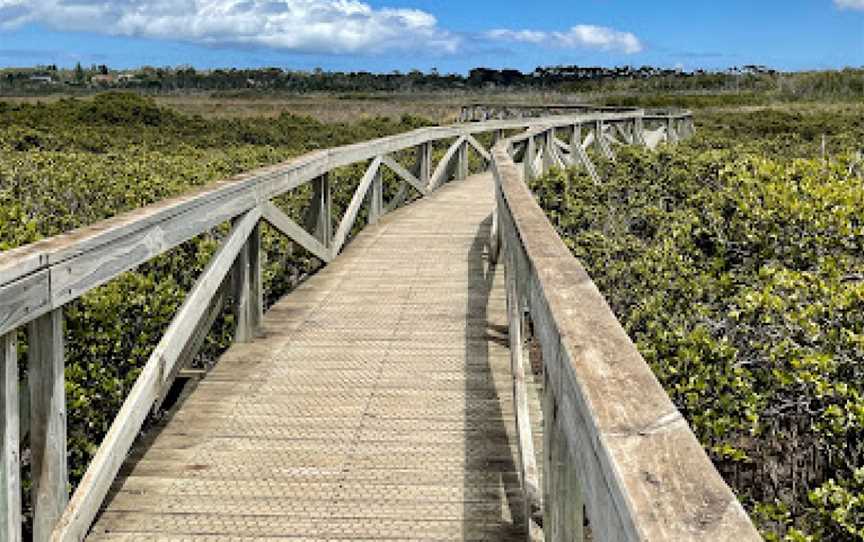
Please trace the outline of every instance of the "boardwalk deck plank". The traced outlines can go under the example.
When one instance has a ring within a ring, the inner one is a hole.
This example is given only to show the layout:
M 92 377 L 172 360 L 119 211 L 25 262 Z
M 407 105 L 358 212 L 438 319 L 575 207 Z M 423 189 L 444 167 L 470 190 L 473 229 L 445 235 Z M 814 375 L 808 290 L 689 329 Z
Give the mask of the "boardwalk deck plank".
M 250 344 L 234 344 L 204 380 L 198 383 L 168 420 L 151 429 L 131 453 L 88 539 L 95 541 L 164 540 L 524 540 L 523 498 L 519 482 L 502 268 L 488 267 L 487 248 L 493 199 L 491 176 L 485 174 L 449 184 L 423 200 L 386 216 L 356 237 L 339 257 L 268 311 L 262 324 L 264 335 Z M 530 401 L 535 412 L 540 410 L 535 393 Z M 533 420 L 535 436 L 542 425 Z

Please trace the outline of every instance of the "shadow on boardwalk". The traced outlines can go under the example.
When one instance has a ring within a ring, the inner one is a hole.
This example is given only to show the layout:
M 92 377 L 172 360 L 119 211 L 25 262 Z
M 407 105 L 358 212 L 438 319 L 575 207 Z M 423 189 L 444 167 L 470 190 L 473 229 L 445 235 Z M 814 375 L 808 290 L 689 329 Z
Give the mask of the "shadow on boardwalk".
M 489 260 L 489 238 L 492 220 L 490 216 L 479 225 L 469 252 L 468 270 L 466 284 L 468 290 L 465 326 L 465 359 L 466 367 L 465 390 L 465 408 L 466 424 L 464 496 L 465 501 L 463 540 L 521 540 L 525 538 L 523 501 L 516 465 L 512 435 L 515 430 L 511 412 L 504 412 L 502 404 L 510 404 L 506 386 L 502 386 L 501 379 L 508 380 L 509 368 L 493 365 L 502 363 L 506 358 L 500 356 L 490 356 L 490 348 L 509 348 L 506 312 L 496 310 L 504 301 L 494 295 L 504 292 L 497 282 L 503 280 L 503 269 Z M 495 509 L 489 507 L 490 502 L 499 504 Z

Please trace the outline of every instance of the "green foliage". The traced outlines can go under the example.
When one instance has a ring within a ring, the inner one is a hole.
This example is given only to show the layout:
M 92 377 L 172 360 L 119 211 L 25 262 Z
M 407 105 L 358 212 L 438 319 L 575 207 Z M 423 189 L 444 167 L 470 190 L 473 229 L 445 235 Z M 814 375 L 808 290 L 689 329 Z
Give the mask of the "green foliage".
M 398 133 L 424 125 L 424 120 L 408 116 L 396 121 L 377 117 L 353 124 L 323 124 L 309 118 L 286 115 L 273 119 L 239 120 L 211 120 L 189 117 L 156 106 L 152 101 L 128 94 L 106 94 L 89 101 L 63 100 L 57 103 L 0 107 L 0 250 L 6 250 L 77 228 L 184 192 L 195 187 L 261 166 L 282 161 L 303 152 Z M 225 225 L 182 245 L 91 292 L 66 307 L 66 387 L 68 407 L 69 465 L 73 485 L 81 476 L 148 357 L 227 230 Z M 271 304 L 319 266 L 318 260 L 267 227 L 263 229 L 265 303 Z M 233 318 L 229 307 L 217 320 L 196 363 L 208 364 L 231 342 Z M 340 217 L 359 181 L 364 164 L 341 169 L 333 175 L 335 214 Z M 312 193 L 310 187 L 302 187 L 277 199 L 277 203 L 301 224 Z M 395 193 L 396 179 L 386 176 L 388 197 Z
M 595 184 L 582 170 L 554 171 L 532 183 L 533 192 L 571 251 L 581 260 L 645 358 L 723 474 L 750 511 L 769 540 L 864 540 L 864 278 L 864 185 L 849 169 L 854 141 L 862 141 L 862 120 L 851 114 L 834 119 L 813 115 L 726 113 L 720 122 L 709 116 L 699 136 L 687 143 L 654 151 L 619 147 L 616 162 L 598 165 L 603 183 Z M 848 133 L 834 145 L 840 151 L 828 160 L 800 157 L 815 149 L 808 139 L 824 130 L 839 133 L 841 126 Z

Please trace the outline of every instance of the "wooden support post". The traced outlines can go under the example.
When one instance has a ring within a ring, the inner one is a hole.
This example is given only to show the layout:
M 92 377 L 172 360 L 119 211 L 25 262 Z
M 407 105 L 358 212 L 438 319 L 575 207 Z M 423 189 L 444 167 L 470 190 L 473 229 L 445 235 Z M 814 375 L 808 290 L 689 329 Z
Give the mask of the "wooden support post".
M 30 431 L 32 494 L 34 511 L 33 538 L 35 542 L 48 541 L 57 521 L 63 513 L 68 501 L 68 479 L 66 429 L 66 403 L 65 398 L 63 316 L 62 309 L 55 309 L 31 322 L 28 328 L 28 373 L 31 411 L 30 418 L 31 427 Z
M 575 158 L 577 154 L 577 148 L 581 148 L 582 142 L 582 135 L 581 124 L 574 124 L 571 131 L 570 146 L 570 151 L 571 157 L 574 157 L 574 163 L 576 162 Z
M 543 485 L 544 526 L 544 534 L 545 542 L 554 542 L 560 539 L 557 532 L 557 523 L 556 518 L 557 480 L 553 459 L 556 455 L 554 448 L 557 443 L 555 432 L 555 399 L 548 371 L 544 365 L 544 379 L 542 413 L 543 417 Z
M 542 169 L 544 174 L 548 172 L 556 163 L 555 159 L 557 150 L 555 144 L 555 135 L 556 131 L 554 127 L 550 128 L 543 134 L 544 138 L 543 148 L 544 148 L 542 164 Z
M 517 439 L 520 461 L 520 476 L 524 497 L 524 509 L 526 532 L 530 533 L 533 528 L 532 518 L 539 513 L 541 506 L 541 497 L 537 479 L 537 469 L 529 413 L 527 385 L 525 381 L 525 366 L 523 358 L 523 317 L 522 304 L 518 290 L 515 260 L 511 257 L 505 267 L 506 297 L 509 328 L 509 343 L 513 384 L 513 400 L 517 431 Z
M 235 322 L 235 341 L 240 343 L 251 342 L 258 333 L 263 317 L 263 294 L 260 241 L 260 221 L 254 227 L 239 253 L 234 264 L 233 275 L 233 291 Z
M 0 337 L 0 540 L 11 542 L 21 542 L 21 527 L 22 519 L 20 467 L 19 390 L 16 330 Z
M 534 170 L 533 165 L 536 155 L 536 144 L 533 135 L 527 138 L 526 149 L 523 157 L 524 177 L 524 181 L 527 182 L 534 178 Z
M 672 117 L 667 117 L 666 122 L 666 140 L 669 144 L 675 142 L 675 137 L 673 121 Z
M 376 172 L 370 187 L 368 197 L 369 206 L 368 221 L 368 225 L 376 224 L 383 214 L 383 187 L 382 170 L 379 168 Z
M 463 180 L 467 178 L 469 169 L 468 166 L 468 142 L 464 141 L 459 147 L 457 157 L 456 171 L 455 180 Z
M 642 117 L 638 117 L 634 119 L 633 136 L 634 144 L 642 146 L 647 146 L 644 136 L 644 123 Z
M 555 447 L 558 455 L 558 473 L 560 477 L 559 506 L 557 517 L 559 524 L 559 530 L 562 534 L 562 540 L 582 542 L 584 535 L 584 501 L 573 457 L 569 454 L 569 447 L 563 433 L 559 431 L 557 437 L 560 443 Z
M 432 143 L 423 143 L 417 147 L 418 156 L 417 157 L 416 176 L 424 186 L 428 187 L 432 172 Z
M 314 237 L 325 247 L 329 247 L 330 242 L 332 235 L 332 194 L 329 174 L 326 173 L 312 181 L 313 187 L 313 198 L 311 204 L 312 213 L 310 223 L 308 226 L 312 231 Z

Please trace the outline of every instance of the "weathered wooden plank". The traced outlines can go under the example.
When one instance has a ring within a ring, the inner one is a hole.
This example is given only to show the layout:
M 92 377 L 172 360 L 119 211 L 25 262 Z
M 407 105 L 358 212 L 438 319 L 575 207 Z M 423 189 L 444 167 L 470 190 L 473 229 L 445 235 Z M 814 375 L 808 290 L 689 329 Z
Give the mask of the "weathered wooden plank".
M 241 343 L 250 342 L 254 339 L 258 332 L 263 315 L 263 291 L 261 266 L 260 233 L 260 224 L 256 224 L 249 233 L 246 241 L 236 258 L 233 269 L 233 293 L 235 320 L 235 333 L 234 340 Z
M 30 391 L 30 434 L 32 493 L 34 511 L 33 528 L 34 541 L 47 541 L 55 524 L 62 514 L 68 500 L 67 487 L 68 482 L 66 428 L 66 406 L 65 395 L 63 317 L 62 309 L 56 309 L 31 322 L 28 329 L 28 379 Z
M 10 542 L 21 542 L 22 515 L 20 467 L 19 392 L 16 331 L 0 336 L 0 539 Z
M 338 228 L 331 246 L 331 257 L 335 257 L 341 250 L 353 225 L 360 208 L 368 190 L 375 177 L 382 162 L 382 158 L 378 156 L 371 162 L 359 184 L 346 211 Z
M 332 256 L 328 248 L 306 231 L 273 203 L 268 201 L 261 205 L 262 217 L 275 228 L 287 236 L 292 240 L 314 255 L 325 263 L 331 261 Z
M 473 135 L 469 134 L 465 136 L 467 141 L 488 164 L 492 161 L 492 157 L 490 153 L 481 145 Z M 499 131 L 496 131 L 497 134 Z
M 212 297 L 232 268 L 234 262 L 261 218 L 260 210 L 255 208 L 234 224 L 231 232 L 222 243 L 170 324 L 168 329 L 152 353 L 117 415 L 56 527 L 51 537 L 54 541 L 80 540 L 84 537 L 125 457 L 148 413 L 163 386 L 173 372 L 173 368 L 207 311 Z
M 455 180 L 465 180 L 468 176 L 469 165 L 468 158 L 468 148 L 467 137 L 466 135 L 465 140 L 459 148 L 456 159 L 456 167 Z
M 164 381 L 152 408 L 154 412 L 160 409 L 175 380 L 176 376 L 181 375 L 185 371 L 193 371 L 188 367 L 200 351 L 213 324 L 224 308 L 228 300 L 229 283 L 226 278 L 215 292 L 204 315 L 195 328 L 187 344 L 181 352 L 169 375 Z
M 580 482 L 596 540 L 760 540 L 757 531 L 654 376 L 577 260 L 572 257 L 525 185 L 516 166 L 500 146 L 492 150 L 501 189 L 499 207 L 502 229 L 515 228 L 516 252 L 522 252 L 531 277 L 528 282 L 531 316 L 542 350 L 549 386 L 557 400 L 557 423 L 562 430 L 575 471 L 572 479 Z M 559 491 L 552 488 L 552 500 Z
M 428 191 L 425 185 L 421 181 L 389 155 L 382 156 L 382 163 L 385 165 L 405 181 L 417 190 L 423 195 L 427 195 Z
M 516 271 L 511 260 L 506 270 L 507 306 L 509 330 L 509 339 L 514 407 L 520 463 L 520 476 L 526 503 L 526 528 L 530 529 L 531 518 L 539 515 L 542 508 L 542 497 L 540 492 L 528 404 L 527 386 L 525 380 L 525 366 L 523 361 L 522 312 L 519 293 L 516 286 L 517 280 L 515 276 Z M 508 239 L 505 250 L 509 249 L 514 244 L 512 240 Z
M 48 270 L 42 270 L 24 277 L 4 286 L 0 286 L 0 326 L 0 334 L 5 334 L 17 328 L 23 323 L 47 313 L 51 309 L 50 298 L 50 279 Z
M 535 178 L 535 171 L 534 166 L 537 156 L 537 151 L 535 139 L 532 136 L 527 139 L 527 143 L 524 155 L 522 159 L 524 170 L 523 176 L 527 180 L 531 180 Z
M 383 195 L 383 180 L 381 167 L 379 167 L 374 176 L 368 192 L 369 207 L 368 222 L 371 225 L 376 224 L 384 214 Z
M 310 202 L 310 206 L 306 222 L 306 229 L 311 232 L 316 240 L 322 245 L 326 247 L 329 243 L 332 236 L 332 193 L 329 173 L 312 180 L 313 188 L 313 196 Z
M 437 188 L 446 181 L 445 177 L 450 168 L 450 166 L 455 154 L 460 150 L 465 141 L 465 136 L 460 135 L 453 144 L 449 147 L 435 169 L 430 180 L 429 187 L 429 191 L 435 190 Z
M 612 120 L 632 117 L 637 112 L 551 117 L 540 119 L 520 119 L 493 121 L 468 125 L 419 129 L 412 132 L 332 149 L 312 152 L 285 163 L 267 167 L 201 188 L 184 195 L 118 216 L 81 229 L 0 254 L 0 286 L 6 286 L 42 269 L 50 269 L 51 290 L 49 296 L 53 307 L 59 306 L 158 255 L 261 203 L 322 175 L 334 168 L 438 140 L 497 130 L 553 124 L 563 125 L 600 118 Z M 12 306 L 11 301 L 22 298 L 17 287 L 9 289 L 0 287 L 0 307 Z M 17 328 L 39 315 L 27 313 L 5 322 L 5 329 Z

